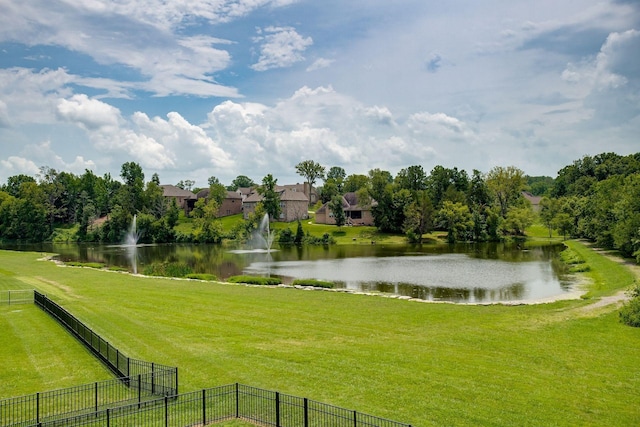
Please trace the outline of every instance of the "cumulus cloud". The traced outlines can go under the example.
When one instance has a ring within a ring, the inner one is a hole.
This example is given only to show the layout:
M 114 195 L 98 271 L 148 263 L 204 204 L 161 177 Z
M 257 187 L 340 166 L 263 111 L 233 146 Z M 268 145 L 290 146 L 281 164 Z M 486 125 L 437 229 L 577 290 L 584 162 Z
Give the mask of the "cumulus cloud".
M 31 160 L 23 157 L 14 156 L 10 156 L 5 160 L 0 160 L 0 164 L 4 170 L 3 172 L 7 177 L 20 174 L 23 174 L 31 176 L 35 176 L 39 171 L 39 167 Z
M 121 120 L 120 113 L 118 109 L 106 103 L 93 99 L 88 98 L 86 94 L 77 94 L 68 99 L 61 99 L 57 106 L 57 114 L 61 119 L 73 122 L 88 130 L 95 130 L 107 127 L 116 127 Z
M 264 29 L 258 29 L 258 36 L 254 38 L 254 42 L 260 44 L 260 55 L 258 61 L 250 67 L 257 71 L 265 71 L 270 69 L 288 67 L 304 59 L 303 52 L 314 43 L 311 37 L 304 37 L 297 33 L 294 27 L 275 27 L 271 26 Z
M 10 120 L 8 112 L 8 108 L 5 102 L 1 100 L 0 101 L 0 127 L 9 127 L 10 125 Z

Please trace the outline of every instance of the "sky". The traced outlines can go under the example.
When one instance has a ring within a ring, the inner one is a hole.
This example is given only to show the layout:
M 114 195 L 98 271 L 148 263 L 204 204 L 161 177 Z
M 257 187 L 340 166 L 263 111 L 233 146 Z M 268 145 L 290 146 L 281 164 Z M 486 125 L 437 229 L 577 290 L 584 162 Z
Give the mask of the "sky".
M 42 166 L 80 175 L 86 170 L 120 179 L 121 166 L 128 161 L 141 165 L 147 181 L 157 172 L 162 185 L 188 180 L 203 188 L 213 175 L 226 185 L 241 174 L 259 183 L 269 173 L 281 184 L 304 182 L 294 167 L 303 160 L 313 160 L 328 169 L 339 165 L 349 174 L 365 174 L 376 167 L 396 175 L 401 169 L 420 164 L 428 174 L 436 165 L 485 173 L 497 166 L 514 166 L 533 176 L 556 176 L 559 169 L 585 156 L 611 151 L 623 155 L 640 152 L 640 0 L 447 0 L 134 0 L 0 0 L 0 184 L 18 173 L 37 177 Z

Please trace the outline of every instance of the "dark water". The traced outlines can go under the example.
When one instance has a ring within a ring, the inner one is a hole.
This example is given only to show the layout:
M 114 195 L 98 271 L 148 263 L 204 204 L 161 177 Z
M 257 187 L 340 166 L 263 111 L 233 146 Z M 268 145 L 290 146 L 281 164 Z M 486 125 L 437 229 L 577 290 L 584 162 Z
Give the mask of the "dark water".
M 569 291 L 571 286 L 557 257 L 563 246 L 555 245 L 531 247 L 504 244 L 485 243 L 480 244 L 432 245 L 367 245 L 284 247 L 271 252 L 239 250 L 218 245 L 152 245 L 135 247 L 74 244 L 46 244 L 15 247 L 4 245 L 5 249 L 33 250 L 57 253 L 62 261 L 98 262 L 127 268 L 132 272 L 144 273 L 144 268 L 154 263 L 177 262 L 188 264 L 194 272 L 215 274 L 221 280 L 233 275 L 246 274 L 281 277 L 284 283 L 290 283 L 296 278 L 311 278 L 335 282 L 338 287 L 361 291 L 382 292 L 423 299 L 459 302 L 490 302 L 539 299 L 557 296 Z

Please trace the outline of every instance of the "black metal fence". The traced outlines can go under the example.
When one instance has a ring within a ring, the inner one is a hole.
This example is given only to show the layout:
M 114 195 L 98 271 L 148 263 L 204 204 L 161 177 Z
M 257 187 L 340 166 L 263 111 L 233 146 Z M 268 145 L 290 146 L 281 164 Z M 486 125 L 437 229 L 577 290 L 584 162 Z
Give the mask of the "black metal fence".
M 104 409 L 63 419 L 41 422 L 38 427 L 60 426 L 77 427 L 83 426 L 104 427 L 138 426 L 153 427 L 175 427 L 202 426 L 226 420 L 239 418 L 258 425 L 284 427 L 412 427 L 409 425 L 306 399 L 239 384 L 232 384 L 145 402 Z
M 83 416 L 119 406 L 124 406 L 132 404 L 141 405 L 151 400 L 158 400 L 158 390 L 163 390 L 164 385 L 172 382 L 176 374 L 175 368 L 158 366 L 154 366 L 153 370 L 149 372 L 132 376 L 50 391 L 0 400 L 0 426 L 14 426 L 65 425 L 62 421 L 70 418 Z
M 0 292 L 0 305 L 26 304 L 34 302 L 34 290 L 5 290 Z
M 160 365 L 144 361 L 129 358 L 66 310 L 39 292 L 34 291 L 34 303 L 53 317 L 75 336 L 98 358 L 119 377 L 124 379 L 147 374 L 159 370 L 163 371 L 174 370 L 175 376 L 160 376 L 164 381 L 156 381 L 145 382 L 144 386 L 151 394 L 172 396 L 178 393 L 178 381 L 177 368 Z

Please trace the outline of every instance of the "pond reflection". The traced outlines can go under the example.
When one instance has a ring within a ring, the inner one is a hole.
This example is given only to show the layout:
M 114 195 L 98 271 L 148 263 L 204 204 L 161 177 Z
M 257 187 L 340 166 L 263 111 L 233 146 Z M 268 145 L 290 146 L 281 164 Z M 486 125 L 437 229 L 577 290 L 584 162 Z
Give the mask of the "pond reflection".
M 379 292 L 427 300 L 459 302 L 491 302 L 540 299 L 557 296 L 569 291 L 571 286 L 557 257 L 564 245 L 550 245 L 527 248 L 501 243 L 429 245 L 366 245 L 283 247 L 269 253 L 253 251 L 236 251 L 232 248 L 216 245 L 141 245 L 134 247 L 73 244 L 48 244 L 13 247 L 5 245 L 5 249 L 33 250 L 58 253 L 58 258 L 64 261 L 96 262 L 128 268 L 132 272 L 144 273 L 145 268 L 155 263 L 179 262 L 189 265 L 194 272 L 215 274 L 221 280 L 233 275 L 248 274 L 280 277 L 286 285 L 298 278 L 310 278 L 335 282 L 337 287 L 365 292 Z

